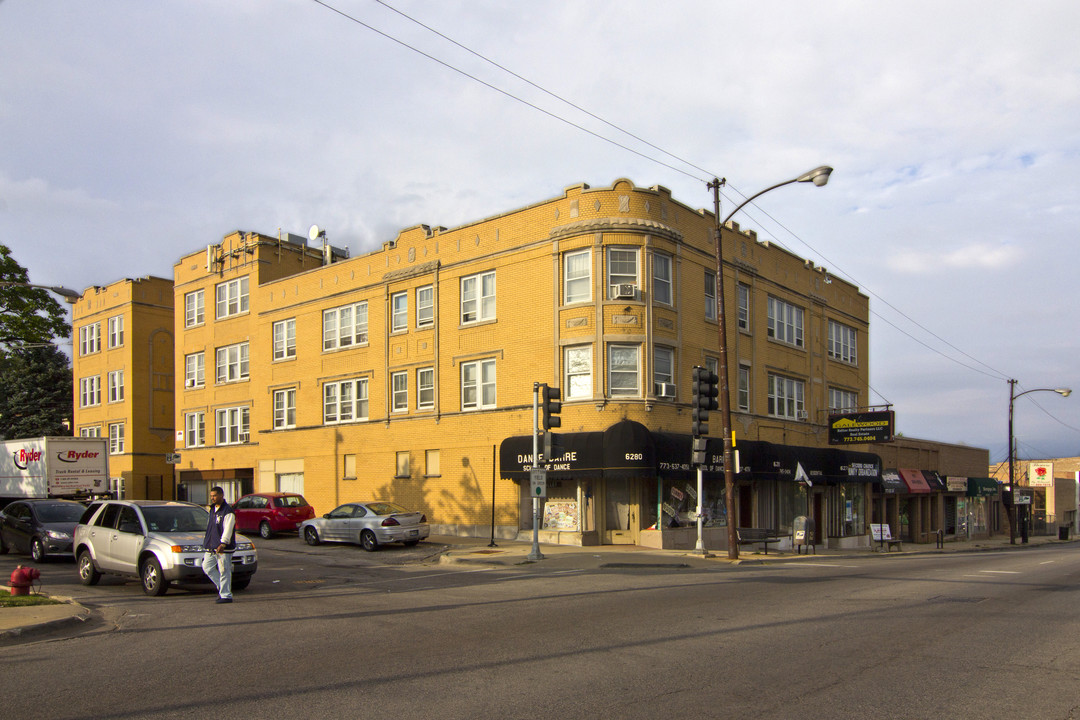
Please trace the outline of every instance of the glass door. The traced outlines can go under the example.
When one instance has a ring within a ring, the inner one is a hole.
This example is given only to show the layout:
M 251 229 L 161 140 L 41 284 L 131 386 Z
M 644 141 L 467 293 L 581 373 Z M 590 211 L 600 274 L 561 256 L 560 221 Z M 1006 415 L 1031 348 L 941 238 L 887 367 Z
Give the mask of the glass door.
M 604 526 L 603 540 L 604 544 L 637 544 L 639 535 L 640 524 L 639 520 L 640 512 L 637 495 L 637 484 L 629 478 L 605 478 L 604 483 Z

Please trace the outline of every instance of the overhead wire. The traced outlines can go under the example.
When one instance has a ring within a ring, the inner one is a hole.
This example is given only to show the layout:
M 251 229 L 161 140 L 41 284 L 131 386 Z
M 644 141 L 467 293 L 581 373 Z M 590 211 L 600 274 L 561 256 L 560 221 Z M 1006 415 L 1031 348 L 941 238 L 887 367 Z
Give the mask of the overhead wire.
M 481 85 L 543 114 L 552 119 L 581 131 L 597 139 L 695 180 L 708 183 L 707 179 L 599 133 L 528 100 L 516 95 L 367 23 L 360 19 L 333 6 L 323 0 L 312 0 L 317 4 L 336 14 Z M 964 368 L 996 380 L 1006 380 L 1009 375 L 976 358 L 923 325 L 865 285 L 860 283 L 836 263 L 758 205 L 751 203 L 772 222 L 838 271 L 832 274 L 848 279 L 920 330 L 957 353 L 985 369 L 966 363 L 919 339 L 876 311 L 870 310 L 871 314 L 930 351 Z M 608 120 L 572 101 L 555 93 L 400 10 L 384 0 L 374 0 L 381 6 L 550 97 L 620 133 L 688 167 L 714 177 L 719 176 L 671 152 Z M 1047 415 L 1067 428 L 1080 431 L 1057 418 L 1040 406 Z M 745 199 L 745 194 L 729 182 L 725 186 Z M 888 402 L 882 394 L 872 387 L 870 389 Z M 732 197 L 721 194 L 730 201 L 737 202 Z M 753 221 L 754 215 L 746 213 Z

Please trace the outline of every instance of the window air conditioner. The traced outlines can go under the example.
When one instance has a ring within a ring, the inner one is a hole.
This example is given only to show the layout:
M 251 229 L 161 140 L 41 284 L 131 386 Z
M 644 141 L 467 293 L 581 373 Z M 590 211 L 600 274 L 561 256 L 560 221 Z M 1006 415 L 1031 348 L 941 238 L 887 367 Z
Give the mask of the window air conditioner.
M 656 396 L 662 398 L 676 398 L 677 385 L 673 383 L 656 383 Z
M 187 379 L 186 382 L 186 387 L 191 388 L 196 386 L 196 381 L 193 379 Z
M 808 415 L 807 411 L 803 410 L 804 411 L 798 411 L 797 414 L 797 419 L 801 421 L 804 421 L 808 419 Z
M 636 286 L 632 283 L 620 283 L 611 286 L 611 295 L 612 299 L 634 299 L 636 296 Z

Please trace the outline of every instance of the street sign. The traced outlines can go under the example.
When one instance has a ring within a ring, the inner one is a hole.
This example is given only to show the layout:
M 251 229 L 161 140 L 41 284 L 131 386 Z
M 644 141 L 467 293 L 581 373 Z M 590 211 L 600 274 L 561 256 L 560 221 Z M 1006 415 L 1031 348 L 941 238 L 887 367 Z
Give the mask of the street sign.
M 172 465 L 179 464 L 181 461 L 181 455 L 178 453 L 166 453 L 166 463 Z
M 534 468 L 530 470 L 530 479 L 531 485 L 530 496 L 536 498 L 546 498 L 546 470 L 541 468 Z

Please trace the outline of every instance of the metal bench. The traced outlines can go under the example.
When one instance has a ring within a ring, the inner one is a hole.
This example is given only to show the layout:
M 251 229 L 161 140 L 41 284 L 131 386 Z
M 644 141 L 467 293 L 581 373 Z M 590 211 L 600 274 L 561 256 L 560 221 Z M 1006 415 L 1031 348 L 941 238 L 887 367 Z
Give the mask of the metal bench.
M 747 545 L 760 543 L 764 545 L 764 553 L 768 555 L 768 547 L 770 543 L 779 543 L 782 539 L 775 530 L 764 528 L 736 528 L 738 545 Z

